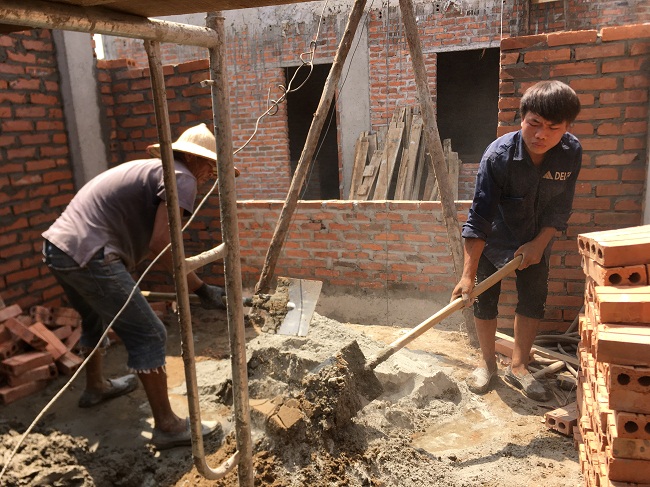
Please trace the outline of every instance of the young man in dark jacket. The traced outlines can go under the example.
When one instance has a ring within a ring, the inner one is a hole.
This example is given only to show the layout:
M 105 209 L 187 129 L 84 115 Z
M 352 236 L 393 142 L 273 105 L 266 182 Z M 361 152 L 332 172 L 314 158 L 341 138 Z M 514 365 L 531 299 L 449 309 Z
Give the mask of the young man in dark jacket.
M 529 354 L 538 330 L 539 322 L 543 318 L 548 290 L 549 259 L 553 238 L 557 232 L 565 230 L 571 211 L 577 177 L 581 166 L 582 149 L 578 139 L 567 131 L 580 112 L 580 102 L 573 89 L 560 81 L 542 81 L 529 88 L 520 101 L 521 130 L 501 136 L 487 148 L 479 166 L 473 203 L 462 232 L 464 239 L 464 266 L 462 278 L 453 291 L 452 299 L 469 296 L 474 286 L 518 255 L 524 257 L 516 272 L 518 298 L 514 323 L 515 338 L 512 362 L 505 372 L 505 379 L 533 400 L 544 401 L 550 399 L 550 392 L 531 375 L 527 368 Z M 483 358 L 467 380 L 470 391 L 479 394 L 487 392 L 497 371 L 495 344 L 500 286 L 499 282 L 477 298 L 474 304 L 476 328 Z

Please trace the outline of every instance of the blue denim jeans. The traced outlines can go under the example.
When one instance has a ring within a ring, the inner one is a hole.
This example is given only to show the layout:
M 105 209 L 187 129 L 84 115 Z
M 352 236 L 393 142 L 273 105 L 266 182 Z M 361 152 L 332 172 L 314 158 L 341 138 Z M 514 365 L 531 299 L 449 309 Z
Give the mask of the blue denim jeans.
M 124 305 L 136 282 L 117 256 L 104 256 L 103 248 L 95 254 L 85 267 L 81 267 L 64 252 L 46 240 L 43 249 L 44 261 L 65 292 L 72 307 L 80 313 L 82 320 L 82 336 L 80 340 L 81 347 L 92 348 L 97 344 L 104 331 Z M 138 290 L 112 327 L 123 342 L 128 353 L 128 367 L 135 372 L 147 372 L 165 365 L 166 353 L 165 349 L 167 333 L 164 325 Z

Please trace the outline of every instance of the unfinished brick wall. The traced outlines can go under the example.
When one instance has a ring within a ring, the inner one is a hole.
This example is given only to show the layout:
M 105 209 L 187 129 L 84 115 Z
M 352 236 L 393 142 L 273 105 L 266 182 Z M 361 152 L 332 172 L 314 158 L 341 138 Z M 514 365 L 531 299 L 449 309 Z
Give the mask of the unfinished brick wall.
M 99 61 L 98 66 L 103 102 L 108 109 L 108 121 L 111 125 L 111 147 L 113 164 L 134 158 L 145 157 L 145 147 L 157 140 L 148 68 L 140 67 L 134 60 Z M 284 68 L 279 67 L 271 45 L 263 53 L 246 47 L 248 38 L 244 37 L 233 48 L 228 60 L 232 70 L 229 82 L 234 149 L 240 149 L 255 132 L 256 119 L 269 108 L 269 100 L 276 100 L 283 95 L 279 85 L 286 86 Z M 265 199 L 284 198 L 289 187 L 291 180 L 286 104 L 282 104 L 260 123 L 256 134 L 246 147 L 235 155 L 235 165 L 242 171 L 238 181 L 238 195 L 243 199 Z M 187 127 L 202 122 L 212 125 L 210 88 L 201 88 L 199 82 L 209 78 L 209 62 L 204 59 L 164 67 L 171 124 L 176 138 Z M 285 39 L 296 48 L 285 51 L 287 57 L 306 49 L 298 37 Z M 319 51 L 322 56 L 333 55 L 332 48 L 336 49 L 336 40 L 329 40 Z M 263 73 L 258 72 L 259 64 L 267 66 Z
M 455 283 L 453 265 L 440 202 L 364 201 L 316 201 L 299 203 L 276 269 L 275 274 L 323 281 L 323 292 L 348 292 L 358 295 L 369 292 L 379 296 L 385 291 L 411 291 L 416 298 L 425 299 L 435 293 L 450 293 Z M 244 284 L 252 287 L 257 281 L 276 222 L 282 207 L 282 202 L 264 201 L 239 201 L 238 211 L 243 277 Z M 564 277 L 556 274 L 551 278 L 547 313 L 541 327 L 546 330 L 563 330 L 577 314 L 582 302 L 583 286 L 567 287 Z M 504 294 L 500 326 L 511 329 L 514 310 L 510 292 Z M 565 246 L 561 245 L 553 251 L 555 267 L 562 257 L 570 252 Z M 469 202 L 459 202 L 456 207 L 462 224 L 469 208 Z M 513 290 L 514 281 L 507 281 L 503 289 Z M 579 265 L 575 270 L 576 275 L 581 274 L 584 285 L 584 275 Z M 575 239 L 571 251 L 575 254 Z
M 74 194 L 72 174 L 68 159 L 68 142 L 63 115 L 59 77 L 50 30 L 33 30 L 0 36 L 0 268 L 0 293 L 6 302 L 19 304 L 24 310 L 35 304 L 56 305 L 62 291 L 41 261 L 42 240 L 40 236 L 63 210 Z
M 502 38 L 561 31 L 571 31 L 650 21 L 650 6 L 641 0 L 623 3 L 612 0 L 553 2 L 533 4 L 526 0 L 518 0 L 512 4 L 499 2 L 487 3 L 475 8 L 467 8 L 453 2 L 424 2 L 414 5 L 434 104 L 436 100 L 437 52 L 452 49 L 497 46 Z M 283 67 L 298 64 L 297 54 L 305 51 L 315 32 L 319 12 L 314 11 L 311 22 L 305 22 L 306 15 L 297 20 L 286 17 L 286 21 L 259 32 L 248 26 L 237 27 L 237 32 L 229 30 L 226 44 L 233 100 L 244 100 L 241 107 L 233 103 L 233 127 L 236 137 L 241 140 L 241 132 L 249 133 L 256 117 L 266 109 L 267 98 L 279 98 L 277 84 L 284 84 Z M 370 85 L 370 111 L 372 130 L 386 127 L 396 107 L 417 104 L 416 89 L 399 8 L 389 2 L 369 9 L 367 18 Z M 252 169 L 258 159 L 267 160 L 269 148 L 278 161 L 271 161 L 272 174 L 281 157 L 280 153 L 288 137 L 285 113 L 283 107 L 276 117 L 262 123 L 268 142 L 255 145 L 242 156 Z M 345 17 L 339 10 L 334 10 L 323 19 L 315 62 L 319 64 L 332 62 Z M 119 39 L 116 51 L 133 60 L 138 66 L 147 67 L 147 60 L 140 40 Z M 472 198 L 477 161 L 463 161 L 459 179 L 459 198 Z M 163 45 L 164 62 L 175 63 L 187 61 L 193 55 L 201 56 L 206 50 Z M 249 188 L 243 179 L 240 184 L 243 198 L 263 199 L 267 188 L 256 186 Z M 289 167 L 282 167 L 281 178 L 290 173 Z M 255 166 L 254 170 L 265 174 L 264 169 Z M 353 46 L 350 55 L 357 49 Z
M 578 91 L 585 108 L 574 130 L 585 146 L 584 170 L 581 174 L 571 226 L 554 246 L 547 320 L 555 324 L 572 320 L 580 306 L 585 286 L 574 238 L 581 232 L 639 224 L 647 158 L 648 25 L 604 29 L 600 38 L 595 31 L 570 32 L 508 39 L 503 42 L 500 118 L 501 132 L 518 128 L 516 109 L 522 90 L 537 79 L 551 77 L 565 80 Z M 34 304 L 54 305 L 62 293 L 40 261 L 40 234 L 58 216 L 74 193 L 53 48 L 48 31 L 34 31 L 0 37 L 6 61 L 0 65 L 0 109 L 3 132 L 0 207 L 3 231 L 0 240 L 0 293 L 8 302 L 14 301 L 26 309 Z M 431 279 L 452 275 L 448 267 L 428 268 L 444 261 L 435 251 L 414 252 L 410 238 L 446 244 L 446 232 L 439 222 L 434 224 L 435 202 L 412 207 L 413 203 L 390 203 L 398 224 L 378 210 L 377 203 L 325 203 L 326 212 L 316 202 L 299 206 L 295 223 L 277 274 L 318 273 L 327 285 L 358 288 L 362 283 L 382 283 L 431 292 Z M 156 138 L 147 72 L 124 60 L 97 65 L 111 135 L 112 165 L 133 157 L 143 157 L 145 146 Z M 246 150 L 235 158 L 243 173 L 238 182 L 238 199 L 284 199 L 289 179 L 274 162 L 287 163 L 288 155 L 278 155 L 285 149 L 286 125 L 280 116 L 271 122 L 250 156 Z M 206 60 L 165 67 L 175 137 L 194 122 L 211 120 L 207 91 L 196 84 L 207 77 Z M 240 205 L 244 277 L 250 285 L 258 274 L 282 204 L 278 201 L 242 201 Z M 266 107 L 266 98 L 252 94 L 244 110 L 247 89 L 255 93 L 260 83 L 255 70 L 255 58 L 238 64 L 237 99 L 232 108 L 239 144 L 251 130 L 250 106 Z M 220 239 L 218 205 L 213 200 L 185 237 L 188 255 L 215 245 Z M 390 253 L 400 265 L 382 260 L 381 249 L 374 247 L 342 253 L 350 233 L 335 233 L 349 223 L 370 240 L 397 242 Z M 508 326 L 513 313 L 512 281 L 505 282 L 501 325 Z M 203 272 L 210 283 L 221 280 L 221 263 Z M 325 248 L 326 230 L 334 233 L 337 255 Z M 283 79 L 283 69 L 276 65 L 263 73 L 273 73 L 273 83 Z M 268 189 L 278 179 L 286 181 L 276 196 Z M 433 225 L 423 228 L 405 223 L 407 218 Z M 461 219 L 468 208 L 459 204 Z M 443 283 L 451 289 L 453 282 L 446 278 Z M 297 249 L 292 241 L 304 240 Z M 290 259 L 304 259 L 293 265 Z
M 571 320 L 575 313 L 575 307 L 581 306 L 583 285 L 580 267 L 580 257 L 575 251 L 575 239 L 579 233 L 638 225 L 642 222 L 642 204 L 647 170 L 648 98 L 650 59 L 650 24 L 603 28 L 600 34 L 596 31 L 567 32 L 507 39 L 501 42 L 502 51 L 499 114 L 499 134 L 519 129 L 520 116 L 518 109 L 520 95 L 532 84 L 541 79 L 558 79 L 567 83 L 576 90 L 581 100 L 582 110 L 572 129 L 583 145 L 584 153 L 570 225 L 565 235 L 555 243 L 550 277 L 554 292 L 548 300 L 547 318 Z M 563 317 L 558 313 L 564 306 Z

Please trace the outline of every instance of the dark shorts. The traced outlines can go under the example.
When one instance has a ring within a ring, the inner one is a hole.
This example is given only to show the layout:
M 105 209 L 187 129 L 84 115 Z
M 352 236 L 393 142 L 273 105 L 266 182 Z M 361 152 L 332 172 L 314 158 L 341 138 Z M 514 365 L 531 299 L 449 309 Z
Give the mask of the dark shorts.
M 135 286 L 135 282 L 120 259 L 114 256 L 104 256 L 103 249 L 97 252 L 85 267 L 80 267 L 70 256 L 46 240 L 43 252 L 45 262 L 65 292 L 72 307 L 78 311 L 82 318 L 82 336 L 80 340 L 81 347 L 89 349 L 95 347 L 107 327 L 124 306 L 131 292 Z M 167 333 L 164 325 L 154 312 L 139 290 L 133 296 L 112 327 L 123 342 L 128 353 L 128 367 L 134 372 L 147 372 L 165 365 L 166 352 L 165 348 Z
M 523 316 L 535 319 L 540 319 L 544 318 L 545 307 L 548 291 L 548 280 L 549 268 L 545 257 L 543 256 L 541 261 L 522 270 L 516 270 L 516 284 L 518 299 L 516 313 Z M 474 303 L 474 316 L 479 319 L 488 320 L 496 319 L 498 312 L 498 303 L 502 284 L 498 282 L 479 296 Z M 476 280 L 477 285 L 497 270 L 495 266 L 482 254 L 479 261 Z

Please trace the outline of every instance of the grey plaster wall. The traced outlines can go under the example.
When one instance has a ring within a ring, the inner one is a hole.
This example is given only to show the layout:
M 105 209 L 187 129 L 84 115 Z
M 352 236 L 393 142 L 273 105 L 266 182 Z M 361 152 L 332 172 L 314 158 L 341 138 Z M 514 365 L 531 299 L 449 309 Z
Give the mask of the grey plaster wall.
M 53 33 L 61 82 L 64 113 L 68 134 L 75 184 L 79 188 L 88 181 L 108 168 L 108 158 L 102 130 L 99 93 L 94 69 L 95 65 L 90 34 L 68 31 L 55 30 Z

